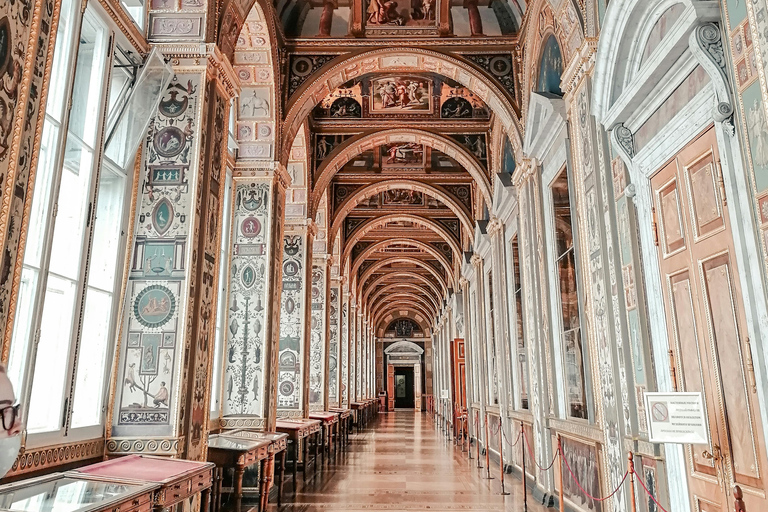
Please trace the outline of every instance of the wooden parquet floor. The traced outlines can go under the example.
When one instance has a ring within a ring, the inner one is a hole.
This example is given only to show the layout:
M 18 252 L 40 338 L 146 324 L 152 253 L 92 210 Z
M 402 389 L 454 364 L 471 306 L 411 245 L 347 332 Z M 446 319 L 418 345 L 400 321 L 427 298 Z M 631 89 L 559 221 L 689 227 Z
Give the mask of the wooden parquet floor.
M 523 511 L 522 491 L 519 480 L 507 475 L 506 488 L 512 494 L 501 497 L 497 466 L 492 464 L 493 481 L 485 479 L 485 470 L 477 468 L 475 459 L 471 460 L 448 440 L 427 415 L 406 411 L 399 411 L 382 415 L 365 431 L 352 435 L 347 451 L 330 460 L 313 476 L 310 470 L 306 483 L 301 482 L 301 474 L 295 494 L 291 482 L 286 483 L 283 504 L 279 512 L 349 511 Z M 529 500 L 528 511 L 533 512 L 551 511 Z M 276 505 L 270 503 L 270 512 L 276 510 Z

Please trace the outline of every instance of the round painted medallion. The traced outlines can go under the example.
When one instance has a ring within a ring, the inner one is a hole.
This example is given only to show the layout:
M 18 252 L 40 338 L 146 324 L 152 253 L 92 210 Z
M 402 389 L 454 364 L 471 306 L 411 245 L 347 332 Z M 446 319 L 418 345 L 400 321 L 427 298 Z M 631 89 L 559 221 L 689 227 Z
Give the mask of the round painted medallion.
M 252 216 L 249 216 L 242 222 L 241 227 L 241 231 L 243 235 L 247 238 L 254 238 L 260 234 L 262 228 L 261 224 L 257 218 Z
M 242 283 L 246 288 L 250 288 L 254 283 L 256 279 L 256 273 L 253 267 L 248 265 L 243 268 L 242 275 Z
M 299 268 L 297 263 L 293 261 L 289 261 L 284 264 L 283 272 L 285 276 L 292 277 L 298 274 Z
M 157 328 L 166 324 L 172 317 L 176 308 L 176 299 L 171 290 L 164 286 L 160 285 L 150 285 L 139 292 L 134 301 L 133 308 L 134 315 L 137 321 L 142 325 L 148 328 Z
M 157 153 L 163 157 L 168 158 L 172 158 L 181 153 L 184 148 L 185 142 L 185 135 L 180 129 L 174 126 L 167 126 L 156 133 L 153 140 L 153 146 Z
M 292 395 L 294 389 L 294 385 L 290 382 L 288 381 L 284 381 L 279 385 L 281 395 L 285 396 L 289 396 Z

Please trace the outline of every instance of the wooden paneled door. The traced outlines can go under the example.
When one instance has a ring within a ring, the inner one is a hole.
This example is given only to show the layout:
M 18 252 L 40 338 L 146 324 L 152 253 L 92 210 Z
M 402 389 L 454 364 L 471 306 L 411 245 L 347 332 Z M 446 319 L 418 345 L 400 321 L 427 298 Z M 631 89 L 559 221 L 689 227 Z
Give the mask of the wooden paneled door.
M 738 276 L 730 221 L 727 210 L 714 130 L 708 129 L 651 178 L 657 239 L 669 338 L 676 371 L 677 391 L 703 392 L 710 430 L 710 445 L 686 445 L 685 451 L 692 510 L 704 512 L 734 511 L 734 491 L 742 491 L 747 512 L 768 511 L 766 470 L 768 471 L 762 426 L 760 420 L 741 290 Z
M 387 392 L 388 402 L 387 411 L 390 412 L 394 411 L 395 407 L 395 388 L 394 377 L 395 371 L 394 366 L 390 364 L 391 365 L 387 365 Z
M 450 347 L 452 363 L 452 395 L 454 399 L 454 409 L 466 409 L 466 382 L 465 359 L 465 343 L 463 339 L 454 339 Z

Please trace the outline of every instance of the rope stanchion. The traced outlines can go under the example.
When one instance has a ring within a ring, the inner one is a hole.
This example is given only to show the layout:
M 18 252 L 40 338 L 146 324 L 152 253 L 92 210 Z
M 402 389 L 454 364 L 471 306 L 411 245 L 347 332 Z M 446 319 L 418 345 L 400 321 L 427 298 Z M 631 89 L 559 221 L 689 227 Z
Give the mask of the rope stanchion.
M 502 434 L 503 438 L 505 441 L 510 447 L 510 448 L 514 448 L 519 442 L 521 438 L 522 434 L 522 430 L 519 432 L 517 437 L 514 443 L 510 443 L 508 439 L 504 430 L 502 428 Z
M 502 437 L 500 434 L 498 438 L 499 446 L 500 470 L 501 491 L 501 495 L 509 495 L 510 493 L 506 492 L 505 487 L 505 474 L 503 456 L 503 450 Z M 499 423 L 498 427 L 497 434 L 503 433 L 502 422 L 501 417 L 499 417 Z
M 485 478 L 489 480 L 494 478 L 490 474 L 490 467 L 489 440 L 489 434 L 488 415 L 486 411 L 485 416 L 485 441 L 486 469 L 487 476 Z
M 520 449 L 521 453 L 522 470 L 521 479 L 523 489 L 524 505 L 524 511 L 527 512 L 527 477 L 525 459 L 525 448 L 521 445 Z M 524 425 L 522 421 L 520 421 L 520 436 L 523 437 L 525 436 Z

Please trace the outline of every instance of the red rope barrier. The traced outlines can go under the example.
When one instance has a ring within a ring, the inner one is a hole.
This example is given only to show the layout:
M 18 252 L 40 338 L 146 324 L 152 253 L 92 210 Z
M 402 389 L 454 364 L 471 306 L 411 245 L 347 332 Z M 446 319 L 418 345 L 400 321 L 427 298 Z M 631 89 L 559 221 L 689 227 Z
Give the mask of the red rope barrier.
M 524 431 L 522 431 L 524 440 L 529 452 L 531 459 L 541 472 L 545 472 L 552 468 L 558 457 L 560 453 L 560 448 L 558 448 L 550 465 L 545 468 L 542 467 L 537 461 L 533 451 L 528 440 L 527 436 Z
M 502 435 L 505 441 L 510 447 L 514 448 L 518 443 L 519 442 L 522 435 L 522 431 L 519 431 L 516 440 L 514 444 L 509 443 L 505 432 L 502 428 Z
M 634 475 L 638 477 L 637 479 L 641 486 L 648 495 L 659 508 L 663 512 L 668 512 L 659 502 L 653 495 L 646 486 L 641 477 L 633 468 Z
M 601 502 L 609 499 L 612 497 L 621 489 L 629 474 L 629 470 L 625 472 L 625 473 L 619 485 L 612 493 L 605 497 L 601 498 L 594 497 L 581 486 L 571 468 L 567 460 L 564 455 L 560 451 L 560 455 L 573 480 L 576 484 L 579 489 L 589 498 L 595 501 Z

